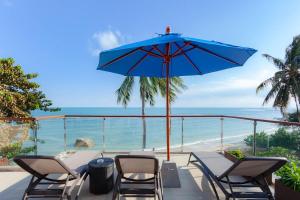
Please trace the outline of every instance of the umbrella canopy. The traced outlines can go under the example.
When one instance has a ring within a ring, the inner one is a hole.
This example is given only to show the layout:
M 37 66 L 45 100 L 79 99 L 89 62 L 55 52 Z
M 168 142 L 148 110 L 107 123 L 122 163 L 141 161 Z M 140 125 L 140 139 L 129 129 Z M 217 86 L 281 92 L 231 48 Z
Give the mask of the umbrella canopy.
M 100 57 L 99 64 L 97 69 L 124 75 L 129 76 L 159 77 L 168 79 L 167 80 L 166 94 L 169 94 L 169 77 L 180 76 L 201 75 L 243 65 L 247 60 L 251 56 L 257 51 L 255 49 L 231 45 L 218 42 L 186 37 L 176 33 L 170 33 L 170 28 L 167 26 L 166 33 L 154 38 L 122 46 L 109 50 L 101 52 Z M 167 145 L 168 161 L 170 157 L 169 126 L 169 95 L 166 95 L 166 119 Z

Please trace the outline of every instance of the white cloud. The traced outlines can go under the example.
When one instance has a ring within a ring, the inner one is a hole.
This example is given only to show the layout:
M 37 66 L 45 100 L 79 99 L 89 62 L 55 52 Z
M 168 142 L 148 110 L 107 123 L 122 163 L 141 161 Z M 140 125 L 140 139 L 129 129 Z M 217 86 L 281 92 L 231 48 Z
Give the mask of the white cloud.
M 256 73 L 256 76 L 249 78 L 229 78 L 222 81 L 214 81 L 209 83 L 203 84 L 202 82 L 190 85 L 187 90 L 183 93 L 183 95 L 188 96 L 194 96 L 206 94 L 211 94 L 223 92 L 227 92 L 239 90 L 251 89 L 255 90 L 256 87 L 264 80 L 270 77 L 274 74 L 274 71 L 270 70 L 260 70 L 262 71 Z
M 92 54 L 98 56 L 101 51 L 114 48 L 119 46 L 124 42 L 124 38 L 121 33 L 120 31 L 116 30 L 117 31 L 109 30 L 105 30 L 107 31 L 102 31 L 94 33 L 92 37 L 95 42 L 96 42 L 97 47 L 92 49 Z

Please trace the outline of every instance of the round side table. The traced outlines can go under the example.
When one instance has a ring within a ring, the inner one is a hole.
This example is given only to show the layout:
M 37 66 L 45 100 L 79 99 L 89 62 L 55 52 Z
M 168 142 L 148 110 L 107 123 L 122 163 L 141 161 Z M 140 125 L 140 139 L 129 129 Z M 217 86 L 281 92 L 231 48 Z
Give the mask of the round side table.
M 113 187 L 114 175 L 114 160 L 111 158 L 99 158 L 93 160 L 88 163 L 89 181 L 89 191 L 94 194 L 105 194 L 111 191 Z

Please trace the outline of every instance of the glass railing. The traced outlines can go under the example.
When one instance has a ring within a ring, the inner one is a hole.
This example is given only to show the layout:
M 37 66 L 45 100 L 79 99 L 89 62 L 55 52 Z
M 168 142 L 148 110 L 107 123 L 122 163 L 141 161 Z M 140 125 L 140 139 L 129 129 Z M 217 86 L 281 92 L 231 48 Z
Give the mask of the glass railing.
M 0 132 L 3 139 L 8 138 L 12 144 L 20 138 L 24 148 L 34 147 L 30 153 L 35 154 L 56 155 L 62 152 L 84 150 L 97 150 L 105 152 L 127 152 L 135 150 L 150 150 L 166 152 L 166 124 L 165 117 L 160 115 L 136 116 L 119 116 L 113 115 L 107 116 L 103 115 L 99 116 L 93 115 L 67 115 L 63 116 L 46 116 L 27 120 L 1 119 Z M 187 152 L 204 150 L 215 151 L 215 150 L 222 151 L 225 149 L 241 149 L 249 155 L 263 155 L 274 152 L 287 150 L 298 155 L 300 151 L 300 123 L 292 123 L 283 121 L 259 119 L 233 116 L 213 115 L 173 115 L 171 118 L 171 152 Z M 2 146 L 9 143 L 8 141 L 1 141 Z M 4 136 L 10 132 L 10 136 Z

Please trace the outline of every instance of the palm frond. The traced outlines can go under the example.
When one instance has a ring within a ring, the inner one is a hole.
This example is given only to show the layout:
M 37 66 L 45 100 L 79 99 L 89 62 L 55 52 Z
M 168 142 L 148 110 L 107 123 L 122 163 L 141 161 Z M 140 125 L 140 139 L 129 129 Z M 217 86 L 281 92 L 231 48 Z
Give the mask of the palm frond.
M 117 103 L 122 103 L 122 104 L 125 108 L 128 104 L 130 100 L 133 89 L 134 81 L 134 77 L 129 77 L 129 76 L 125 78 L 120 87 L 116 90 L 117 98 Z
M 264 57 L 269 61 L 273 63 L 278 69 L 282 70 L 286 68 L 285 64 L 283 63 L 285 62 L 280 59 L 273 57 L 272 56 L 267 54 L 263 54 L 263 58 Z
M 298 35 L 294 37 L 292 42 L 286 49 L 286 54 L 285 59 L 286 57 L 286 63 L 289 63 L 290 64 L 294 62 L 296 57 L 300 55 L 300 35 Z
M 276 97 L 277 92 L 281 89 L 280 88 L 281 83 L 280 82 L 276 82 L 278 83 L 273 84 L 271 89 L 266 96 L 264 100 L 263 105 L 264 105 L 270 101 L 270 99 L 272 99 L 275 95 Z
M 155 97 L 156 93 L 155 86 L 153 86 L 150 79 L 146 77 L 141 77 L 140 80 L 140 96 L 142 101 L 149 102 L 149 103 L 152 107 L 155 103 Z
M 258 93 L 262 90 L 265 89 L 265 88 L 273 83 L 274 77 L 270 77 L 272 78 L 269 78 L 261 83 L 261 84 L 258 85 L 256 89 L 256 93 Z
M 282 113 L 283 112 L 286 110 L 286 109 L 289 103 L 290 97 L 290 93 L 288 85 L 285 85 L 281 87 L 278 91 L 273 104 L 273 107 L 279 107 Z

